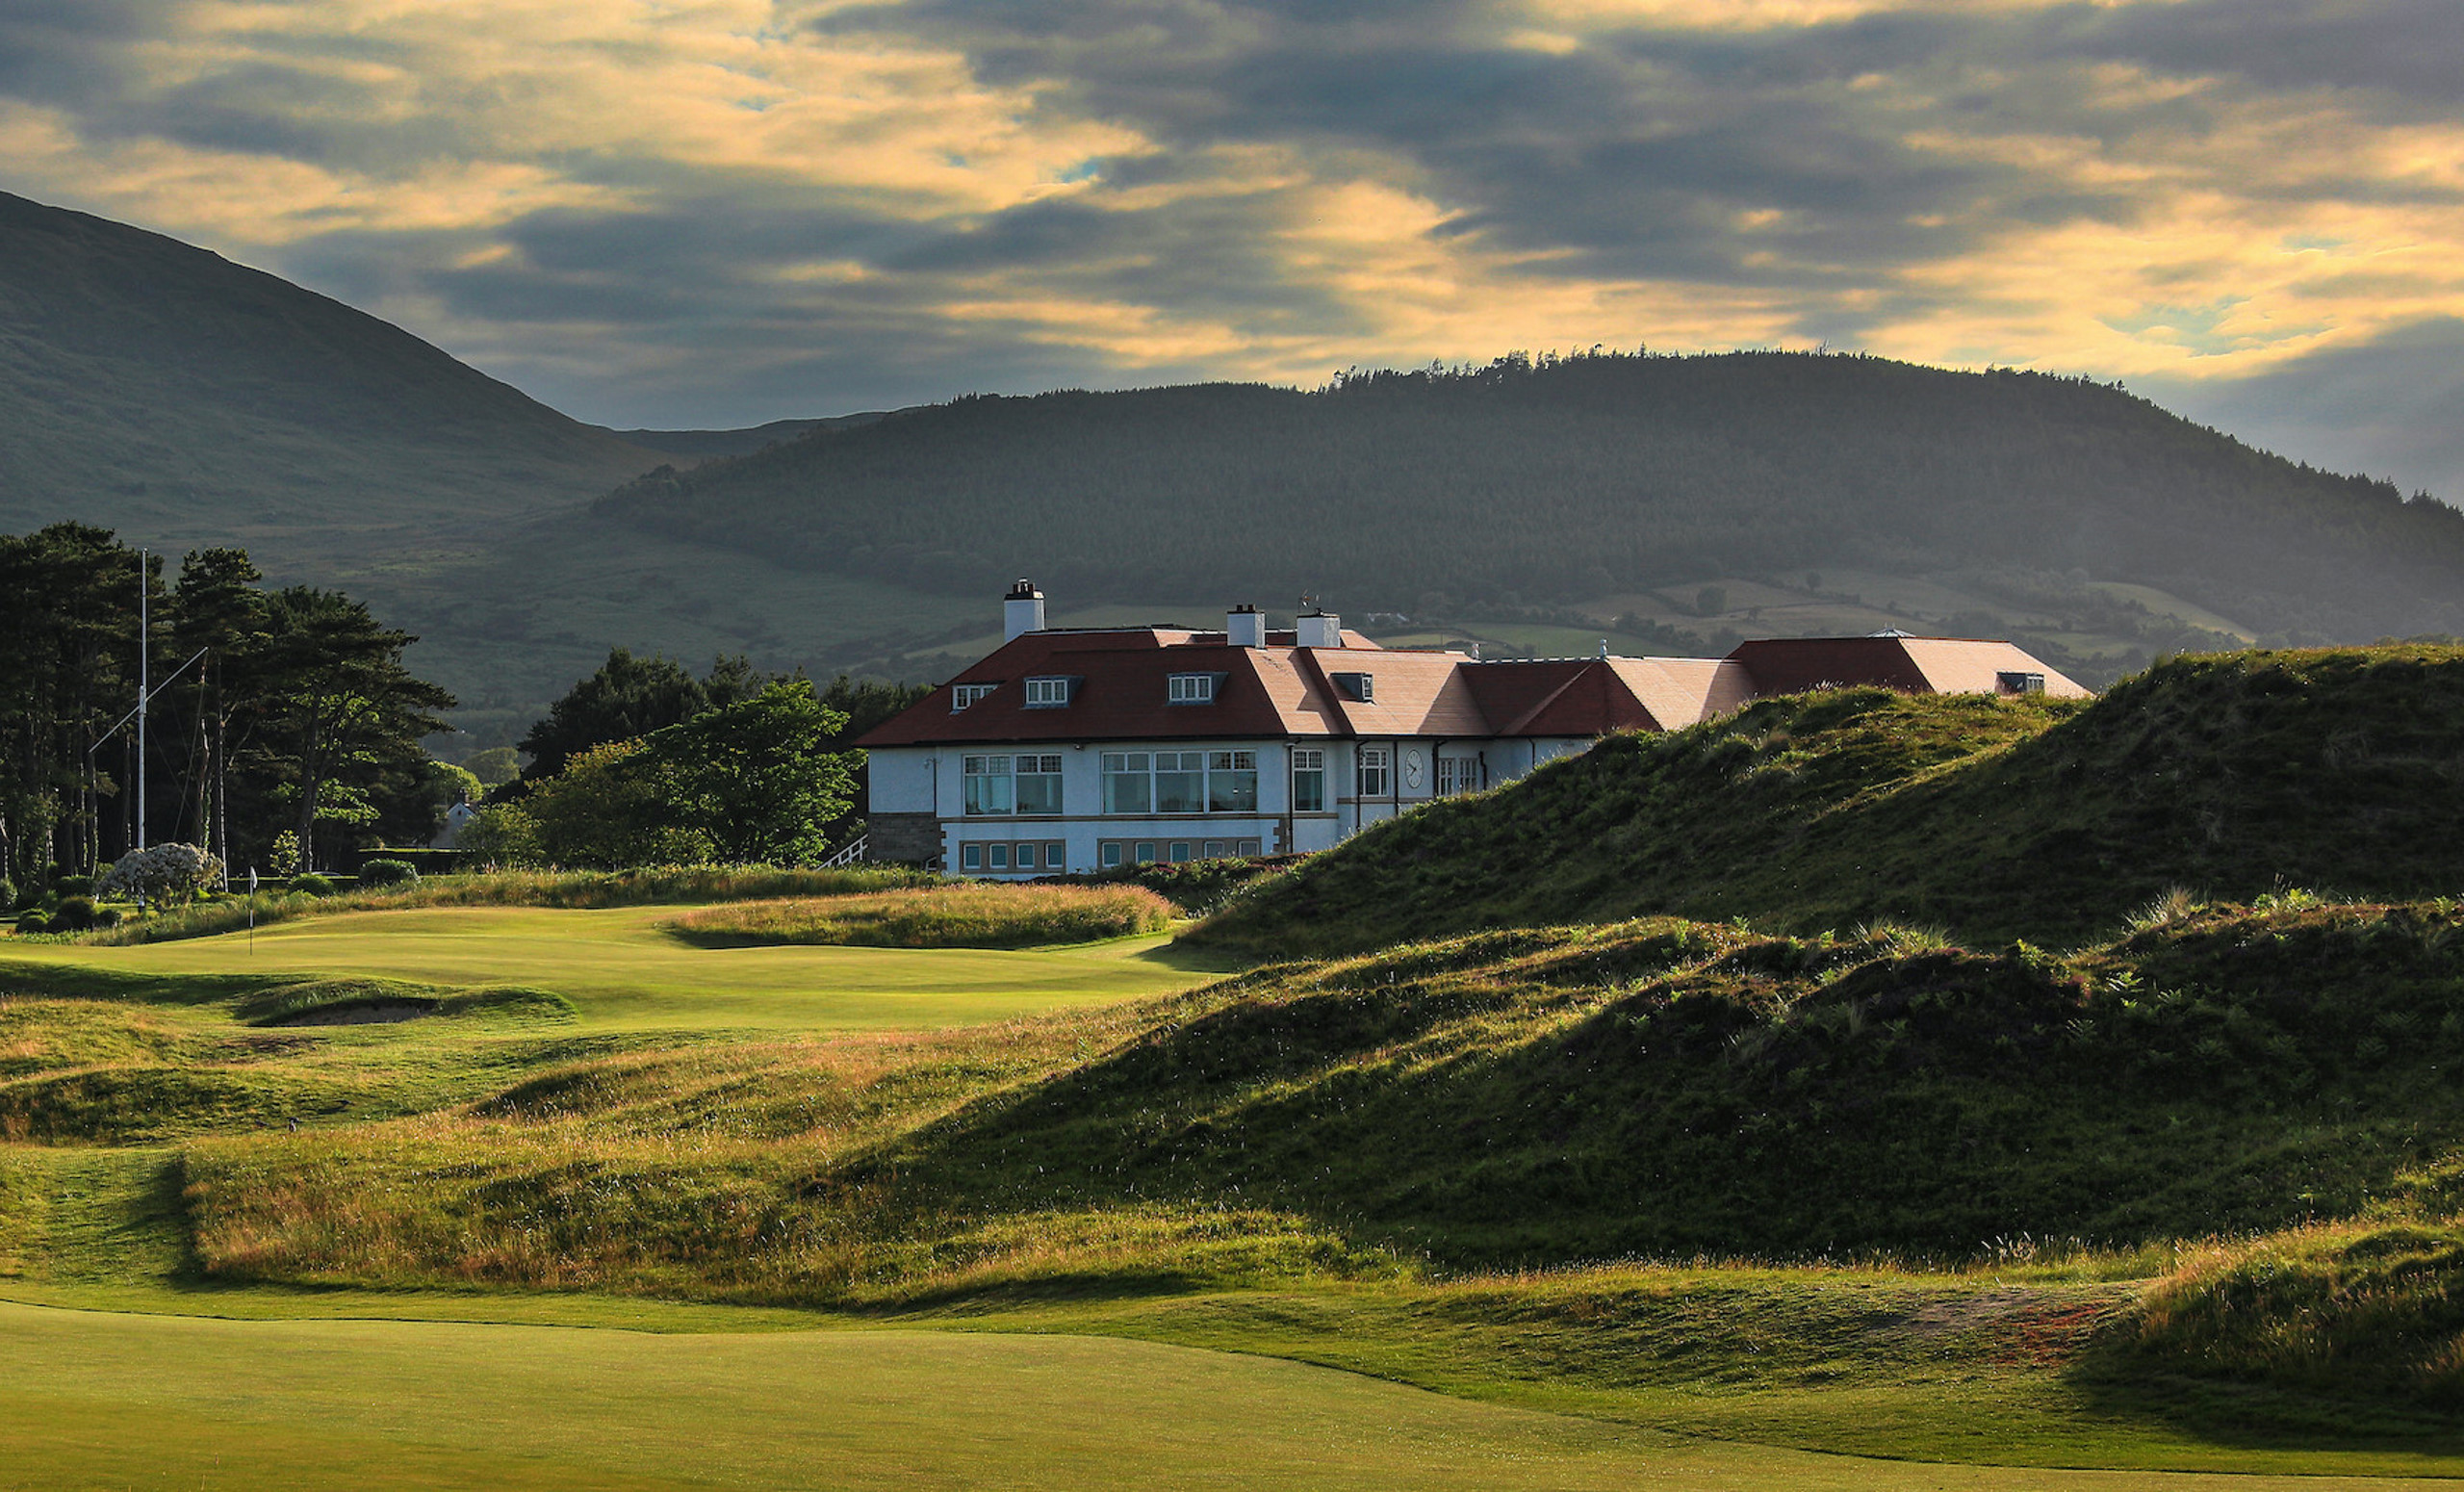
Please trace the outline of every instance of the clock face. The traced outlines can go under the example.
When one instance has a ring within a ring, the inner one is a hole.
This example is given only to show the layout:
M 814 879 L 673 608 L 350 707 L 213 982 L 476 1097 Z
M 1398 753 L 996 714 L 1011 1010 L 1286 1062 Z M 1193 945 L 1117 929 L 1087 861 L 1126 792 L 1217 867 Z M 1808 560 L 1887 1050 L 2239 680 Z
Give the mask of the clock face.
M 1403 773 L 1406 786 L 1415 789 L 1421 787 L 1424 775 L 1424 761 L 1422 752 L 1416 748 L 1405 751 L 1403 758 Z

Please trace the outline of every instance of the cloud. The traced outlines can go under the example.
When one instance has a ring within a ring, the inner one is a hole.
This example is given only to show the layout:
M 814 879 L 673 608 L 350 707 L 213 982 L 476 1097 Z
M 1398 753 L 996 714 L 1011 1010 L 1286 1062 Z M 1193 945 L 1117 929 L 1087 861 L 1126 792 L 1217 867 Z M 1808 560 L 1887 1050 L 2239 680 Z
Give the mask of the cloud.
M 2322 468 L 2388 478 L 2408 494 L 2423 491 L 2464 507 L 2464 318 L 2439 318 L 2398 327 L 2362 345 L 2325 348 L 2246 376 L 2201 381 L 2179 378 L 2140 380 L 2132 388 L 2196 420 L 2230 431 L 2252 443 Z
M 2272 424 L 2297 382 L 2379 362 L 2464 314 L 2464 122 L 2453 82 L 2464 63 L 2451 0 L 2229 0 L 1933 5 L 1901 0 L 0 0 L 0 185 L 186 236 L 371 308 L 577 413 L 617 424 L 736 423 L 988 390 L 1241 376 L 1313 381 L 1345 365 L 1487 356 L 1513 347 L 1836 345 L 1935 362 L 2028 364 L 2216 396 L 2207 406 Z M 2374 418 L 2375 450 L 2434 451 L 2433 437 Z

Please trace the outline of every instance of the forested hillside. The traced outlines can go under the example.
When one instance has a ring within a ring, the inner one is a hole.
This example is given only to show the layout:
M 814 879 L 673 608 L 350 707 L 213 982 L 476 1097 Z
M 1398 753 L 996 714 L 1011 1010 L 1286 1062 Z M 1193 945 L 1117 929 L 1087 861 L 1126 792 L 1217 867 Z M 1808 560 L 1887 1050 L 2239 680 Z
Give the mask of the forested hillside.
M 173 239 L 0 193 L 0 532 L 71 518 L 121 529 L 143 543 L 247 544 L 273 559 L 347 551 L 372 531 L 496 518 L 587 497 L 652 466 L 657 458 L 605 431 L 571 420 L 385 322 Z
M 1124 600 L 1330 596 L 1346 606 L 1438 612 L 1578 602 L 1727 575 L 1800 580 L 1810 567 L 1952 576 L 1987 571 L 2071 574 L 2158 587 L 2276 634 L 2321 640 L 2464 630 L 2464 514 L 2373 482 L 2307 470 L 2187 423 L 2115 387 L 2022 372 L 1953 373 L 1861 357 L 1737 352 L 1707 357 L 1607 355 L 1344 378 L 1315 393 L 1235 385 L 964 399 L 808 436 L 753 455 L 639 478 L 595 505 L 604 521 L 922 587 L 982 593 L 992 576 L 1032 575 L 1055 592 Z

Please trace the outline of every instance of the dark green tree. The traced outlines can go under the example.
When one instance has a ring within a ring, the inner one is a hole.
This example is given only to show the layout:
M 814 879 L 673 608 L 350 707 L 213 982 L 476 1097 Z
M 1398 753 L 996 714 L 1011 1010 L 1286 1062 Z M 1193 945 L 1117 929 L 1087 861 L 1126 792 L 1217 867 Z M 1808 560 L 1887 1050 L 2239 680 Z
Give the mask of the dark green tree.
M 829 827 L 846 811 L 851 798 L 854 755 L 830 749 L 847 716 L 824 706 L 807 679 L 771 682 L 753 697 L 651 733 L 628 768 L 654 774 L 680 828 L 705 835 L 721 861 L 745 863 L 800 864 L 817 861 L 829 851 Z
M 770 680 L 757 674 L 742 656 L 716 658 L 706 681 L 697 680 L 683 665 L 662 656 L 638 656 L 626 648 L 616 647 L 599 670 L 578 682 L 522 739 L 519 749 L 531 759 L 521 779 L 529 783 L 555 777 L 572 758 L 596 746 L 639 738 L 658 730 L 684 722 L 715 707 L 734 704 L 753 696 Z
M 380 791 L 388 783 L 413 793 L 426 790 L 421 737 L 449 728 L 434 712 L 453 706 L 453 696 L 404 669 L 400 654 L 415 638 L 378 624 L 364 605 L 335 592 L 298 585 L 269 596 L 265 722 L 255 735 L 254 750 L 275 779 L 307 865 L 320 863 L 317 832 L 320 823 L 368 824 L 381 816 Z

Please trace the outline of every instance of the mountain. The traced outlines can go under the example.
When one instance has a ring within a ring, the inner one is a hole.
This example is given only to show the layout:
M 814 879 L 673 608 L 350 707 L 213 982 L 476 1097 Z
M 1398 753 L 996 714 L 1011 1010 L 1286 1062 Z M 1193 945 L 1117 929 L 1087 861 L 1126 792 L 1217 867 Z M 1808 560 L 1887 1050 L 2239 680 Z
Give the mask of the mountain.
M 1693 357 L 1613 355 L 1348 377 L 1315 392 L 1235 385 L 959 399 L 630 483 L 593 507 L 602 522 L 938 591 L 986 595 L 1002 576 L 1030 575 L 1056 593 L 1134 602 L 1203 596 L 1207 605 L 1314 594 L 1360 609 L 1474 619 L 1572 605 L 1613 619 L 1626 598 L 1691 587 L 1702 613 L 1724 613 L 1730 581 L 1811 595 L 1835 591 L 1825 574 L 1932 581 L 1987 601 L 1988 622 L 2015 609 L 2066 614 L 2094 605 L 2091 581 L 2143 588 L 2258 634 L 2317 641 L 2464 630 L 2464 513 L 2376 482 L 2302 468 L 2186 422 L 2116 387 L 2016 371 L 1963 373 L 1864 357 L 1759 352 Z
M 314 557 L 323 565 L 385 535 L 498 519 L 587 497 L 658 463 L 658 455 L 554 411 L 393 325 L 289 283 L 161 235 L 0 193 L 0 528 L 16 530 L 72 516 L 163 546 L 242 543 L 276 566 Z
M 777 444 L 793 440 L 824 427 L 841 427 L 877 421 L 885 416 L 877 411 L 820 419 L 792 419 L 774 421 L 758 426 L 728 430 L 627 429 L 609 432 L 632 446 L 695 462 L 756 452 Z
M 1718 652 L 1744 636 L 1884 630 L 2012 635 L 2081 681 L 2102 685 L 2169 651 L 2464 632 L 2464 514 L 2259 452 L 2113 387 L 2022 373 L 1959 373 L 1875 359 L 1767 353 L 1502 360 L 1486 368 L 1349 375 L 1317 392 L 1232 384 L 993 399 L 720 431 L 600 429 L 569 419 L 384 322 L 170 238 L 0 195 L 0 532 L 77 517 L 155 548 L 244 544 L 276 580 L 342 585 L 423 639 L 409 661 L 464 700 L 455 752 L 509 742 L 616 643 L 694 661 L 741 652 L 761 667 L 938 679 L 999 642 L 997 595 L 1022 573 L 1046 585 L 1056 625 L 1206 621 L 1230 603 L 1318 596 L 1388 643 L 1477 642 L 1494 654 Z

